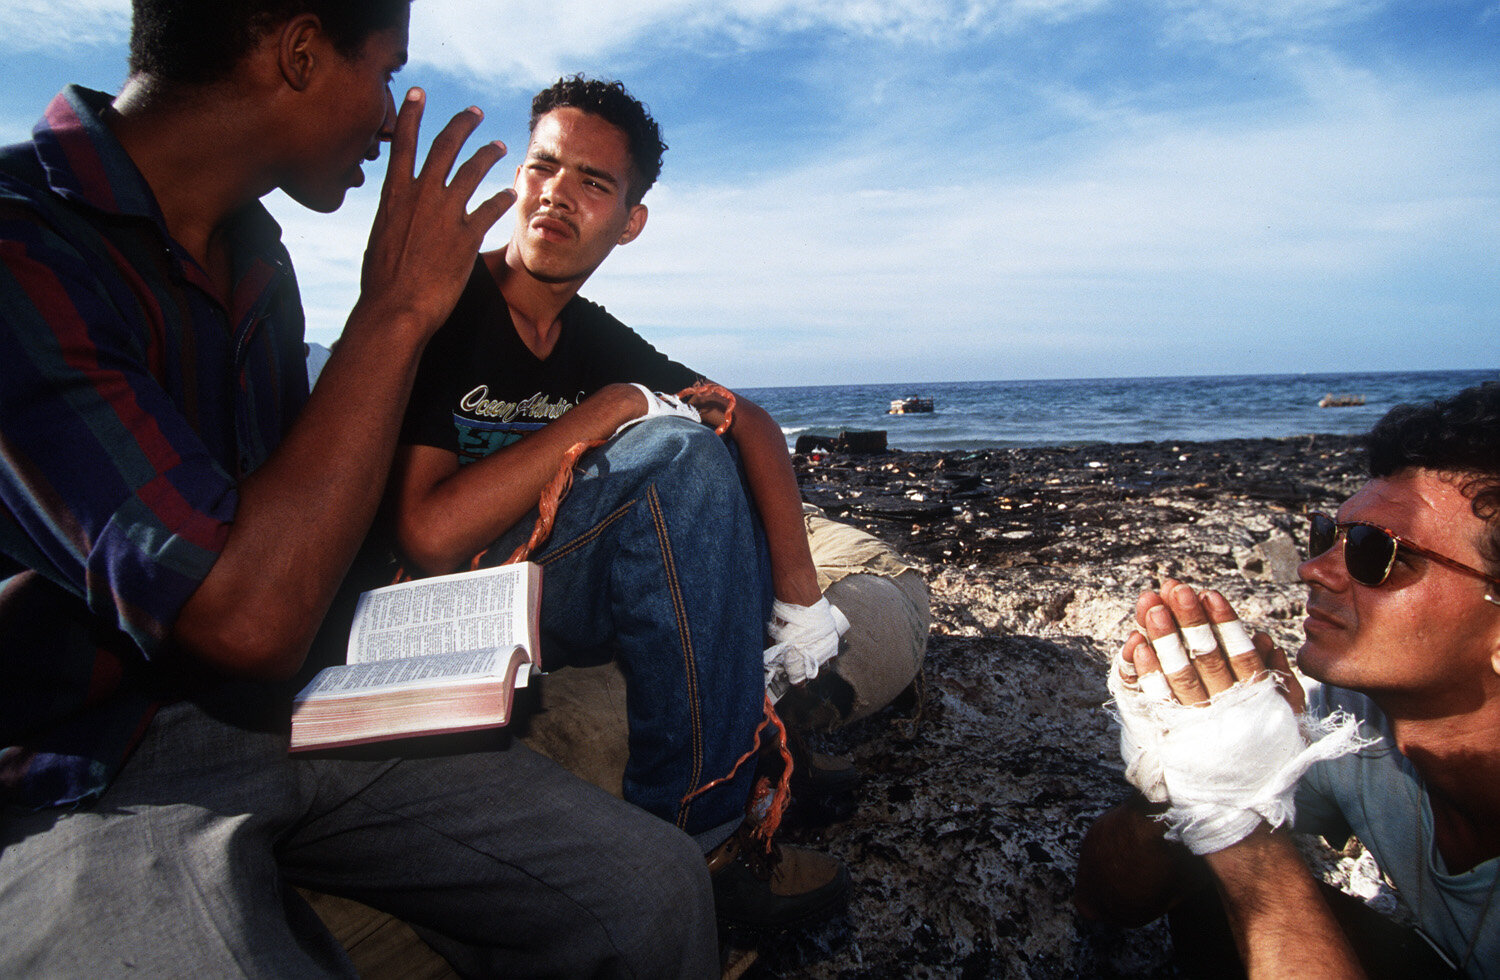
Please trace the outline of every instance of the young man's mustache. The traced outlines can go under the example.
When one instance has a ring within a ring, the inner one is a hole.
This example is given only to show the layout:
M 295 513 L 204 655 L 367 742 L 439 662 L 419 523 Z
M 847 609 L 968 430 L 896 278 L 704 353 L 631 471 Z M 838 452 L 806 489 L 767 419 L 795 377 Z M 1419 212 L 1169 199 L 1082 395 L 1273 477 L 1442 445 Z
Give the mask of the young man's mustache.
M 550 208 L 541 208 L 532 215 L 532 221 L 543 218 L 555 221 L 565 225 L 576 235 L 580 233 L 577 223 L 563 213 Z

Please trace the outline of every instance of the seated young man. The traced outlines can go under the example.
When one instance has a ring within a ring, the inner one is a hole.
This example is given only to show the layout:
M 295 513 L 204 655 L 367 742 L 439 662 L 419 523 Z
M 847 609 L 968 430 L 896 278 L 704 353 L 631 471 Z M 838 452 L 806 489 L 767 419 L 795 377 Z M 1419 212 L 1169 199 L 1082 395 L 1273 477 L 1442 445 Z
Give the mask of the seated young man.
M 1394 958 L 1422 944 L 1375 946 L 1344 932 L 1298 854 L 1277 826 L 1295 811 L 1295 828 L 1341 843 L 1352 833 L 1371 851 L 1414 915 L 1419 929 L 1460 975 L 1497 976 L 1500 952 L 1500 608 L 1500 384 L 1489 383 L 1430 405 L 1397 407 L 1378 423 L 1369 438 L 1369 482 L 1332 516 L 1310 515 L 1310 555 L 1298 571 L 1308 586 L 1307 618 L 1297 666 L 1324 685 L 1313 693 L 1307 716 L 1359 736 L 1330 751 L 1322 739 L 1309 748 L 1295 721 L 1304 696 L 1285 659 L 1264 634 L 1248 639 L 1222 596 L 1170 581 L 1143 595 L 1137 611 L 1141 629 L 1128 640 L 1110 682 L 1121 707 L 1128 775 L 1144 795 L 1101 816 L 1083 843 L 1076 899 L 1082 912 L 1127 924 L 1145 923 L 1172 907 L 1205 869 L 1217 886 L 1247 971 L 1252 976 L 1358 976 L 1362 970 L 1416 974 Z
M 534 98 L 528 152 L 516 173 L 516 228 L 508 245 L 479 257 L 465 293 L 423 358 L 394 469 L 392 509 L 396 544 L 405 562 L 423 574 L 453 571 L 481 552 L 500 562 L 529 537 L 541 492 L 574 444 L 609 440 L 583 456 L 549 538 L 533 558 L 545 567 L 541 624 L 549 664 L 617 658 L 627 680 L 630 751 L 623 784 L 625 798 L 696 835 L 710 852 L 722 920 L 772 926 L 830 908 L 844 893 L 848 875 L 836 860 L 784 847 L 769 878 L 743 839 L 757 821 L 742 821 L 754 771 L 748 764 L 732 780 L 695 792 L 730 773 L 762 718 L 764 633 L 769 622 L 791 680 L 810 678 L 839 648 L 835 613 L 820 593 L 805 531 L 800 497 L 781 429 L 761 408 L 739 398 L 726 443 L 699 422 L 699 412 L 656 397 L 693 386 L 699 375 L 668 359 L 577 291 L 615 247 L 639 236 L 648 217 L 642 198 L 659 173 L 663 146 L 655 120 L 621 86 L 577 77 L 562 80 Z M 726 404 L 707 396 L 689 398 L 708 422 L 722 422 Z
M 288 758 L 289 686 L 377 510 L 420 352 L 457 300 L 484 234 L 513 200 L 509 191 L 468 209 L 475 188 L 504 150 L 490 143 L 453 170 L 479 111 L 461 112 L 436 138 L 420 177 L 413 177 L 423 93 L 411 89 L 397 114 L 388 84 L 406 59 L 408 0 L 250 0 L 221 4 L 136 0 L 129 77 L 118 97 L 69 87 L 51 103 L 32 140 L 0 151 L 0 675 L 0 975 L 350 976 L 350 962 L 291 885 L 357 898 L 408 920 L 464 975 L 707 976 L 718 969 L 712 893 L 699 850 L 688 836 L 599 791 L 525 748 L 401 759 Z M 392 161 L 365 260 L 362 293 L 314 395 L 305 387 L 302 309 L 286 251 L 260 197 L 277 186 L 314 210 L 333 211 L 387 138 Z

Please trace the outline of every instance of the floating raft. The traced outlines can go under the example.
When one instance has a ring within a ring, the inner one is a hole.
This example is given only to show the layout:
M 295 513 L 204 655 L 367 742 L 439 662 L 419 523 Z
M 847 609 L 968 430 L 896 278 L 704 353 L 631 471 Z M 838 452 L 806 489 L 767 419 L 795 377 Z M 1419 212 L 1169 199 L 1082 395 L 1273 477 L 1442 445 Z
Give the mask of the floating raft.
M 1319 407 L 1352 407 L 1363 406 L 1366 402 L 1364 395 L 1350 394 L 1339 394 L 1327 393 L 1317 403 Z
M 934 411 L 933 399 L 914 396 L 902 399 L 892 399 L 887 414 L 929 413 Z

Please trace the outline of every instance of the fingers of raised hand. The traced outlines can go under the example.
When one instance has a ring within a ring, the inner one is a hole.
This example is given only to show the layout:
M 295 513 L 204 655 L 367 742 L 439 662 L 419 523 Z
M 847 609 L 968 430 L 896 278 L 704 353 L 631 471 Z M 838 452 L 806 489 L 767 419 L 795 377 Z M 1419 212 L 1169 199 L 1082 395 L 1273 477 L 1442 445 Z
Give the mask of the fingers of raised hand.
M 1266 669 L 1266 660 L 1228 602 L 1221 594 L 1211 590 L 1204 593 L 1203 601 L 1219 638 L 1220 646 L 1228 657 L 1230 667 L 1236 680 L 1249 681 Z
M 1217 694 L 1233 686 L 1236 676 L 1220 647 L 1219 638 L 1216 634 L 1208 611 L 1205 607 L 1204 600 L 1188 586 L 1179 584 L 1166 593 L 1167 601 L 1177 623 L 1190 660 L 1209 695 Z
M 392 181 L 403 177 L 409 180 L 414 170 L 418 134 L 425 104 L 425 94 L 421 88 L 409 89 L 398 111 L 394 133 L 391 139 L 390 156 L 387 172 L 386 186 L 389 191 Z
M 484 118 L 478 107 L 469 107 L 452 118 L 434 140 L 417 176 L 413 177 L 417 136 L 424 100 L 420 89 L 412 89 L 398 114 L 385 190 L 385 207 L 400 208 L 405 200 L 407 206 L 420 211 L 448 210 L 457 212 L 458 220 L 469 223 L 480 238 L 515 199 L 514 190 L 506 189 L 484 201 L 471 215 L 467 211 L 467 203 L 485 177 L 506 152 L 506 147 L 499 140 L 484 144 L 460 166 L 449 184 L 448 177 L 463 145 Z
M 477 190 L 480 183 L 493 167 L 506 153 L 507 149 L 503 142 L 496 140 L 483 144 L 459 167 L 450 184 L 451 189 L 466 200 Z
M 1172 609 L 1164 604 L 1148 609 L 1146 616 L 1146 633 L 1151 650 L 1175 697 L 1182 704 L 1197 704 L 1207 701 L 1209 693 L 1191 658 L 1183 637 L 1178 631 Z M 1146 669 L 1138 662 L 1144 687 Z
M 419 180 L 445 183 L 461 148 L 483 119 L 483 112 L 476 107 L 471 106 L 452 117 L 434 139 L 421 169 Z
M 1122 677 L 1133 687 L 1138 687 L 1146 696 L 1158 700 L 1169 701 L 1174 699 L 1174 694 L 1163 673 L 1157 654 L 1146 636 L 1135 631 L 1130 636 L 1122 653 L 1120 669 Z M 1130 668 L 1136 672 L 1136 676 L 1131 679 Z
M 1136 659 L 1139 646 L 1146 642 L 1145 637 L 1137 631 L 1133 631 L 1124 643 L 1119 657 L 1115 659 L 1114 667 L 1118 672 L 1120 678 L 1130 689 L 1138 689 L 1139 674 Z
M 1144 590 L 1137 599 L 1135 614 L 1137 625 L 1141 630 L 1145 630 L 1147 623 L 1147 613 L 1152 607 L 1165 604 L 1162 594 L 1154 590 Z

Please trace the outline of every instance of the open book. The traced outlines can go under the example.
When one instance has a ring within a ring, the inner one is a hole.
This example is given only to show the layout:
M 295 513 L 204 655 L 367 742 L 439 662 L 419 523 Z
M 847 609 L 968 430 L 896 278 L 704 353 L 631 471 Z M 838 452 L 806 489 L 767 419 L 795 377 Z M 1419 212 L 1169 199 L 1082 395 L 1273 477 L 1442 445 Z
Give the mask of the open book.
M 532 669 L 540 670 L 538 643 L 541 567 L 528 562 L 422 579 L 364 592 L 358 600 L 348 643 L 347 664 L 322 669 L 293 700 L 291 750 L 309 750 L 427 734 L 503 726 L 508 723 L 515 688 L 526 686 Z

